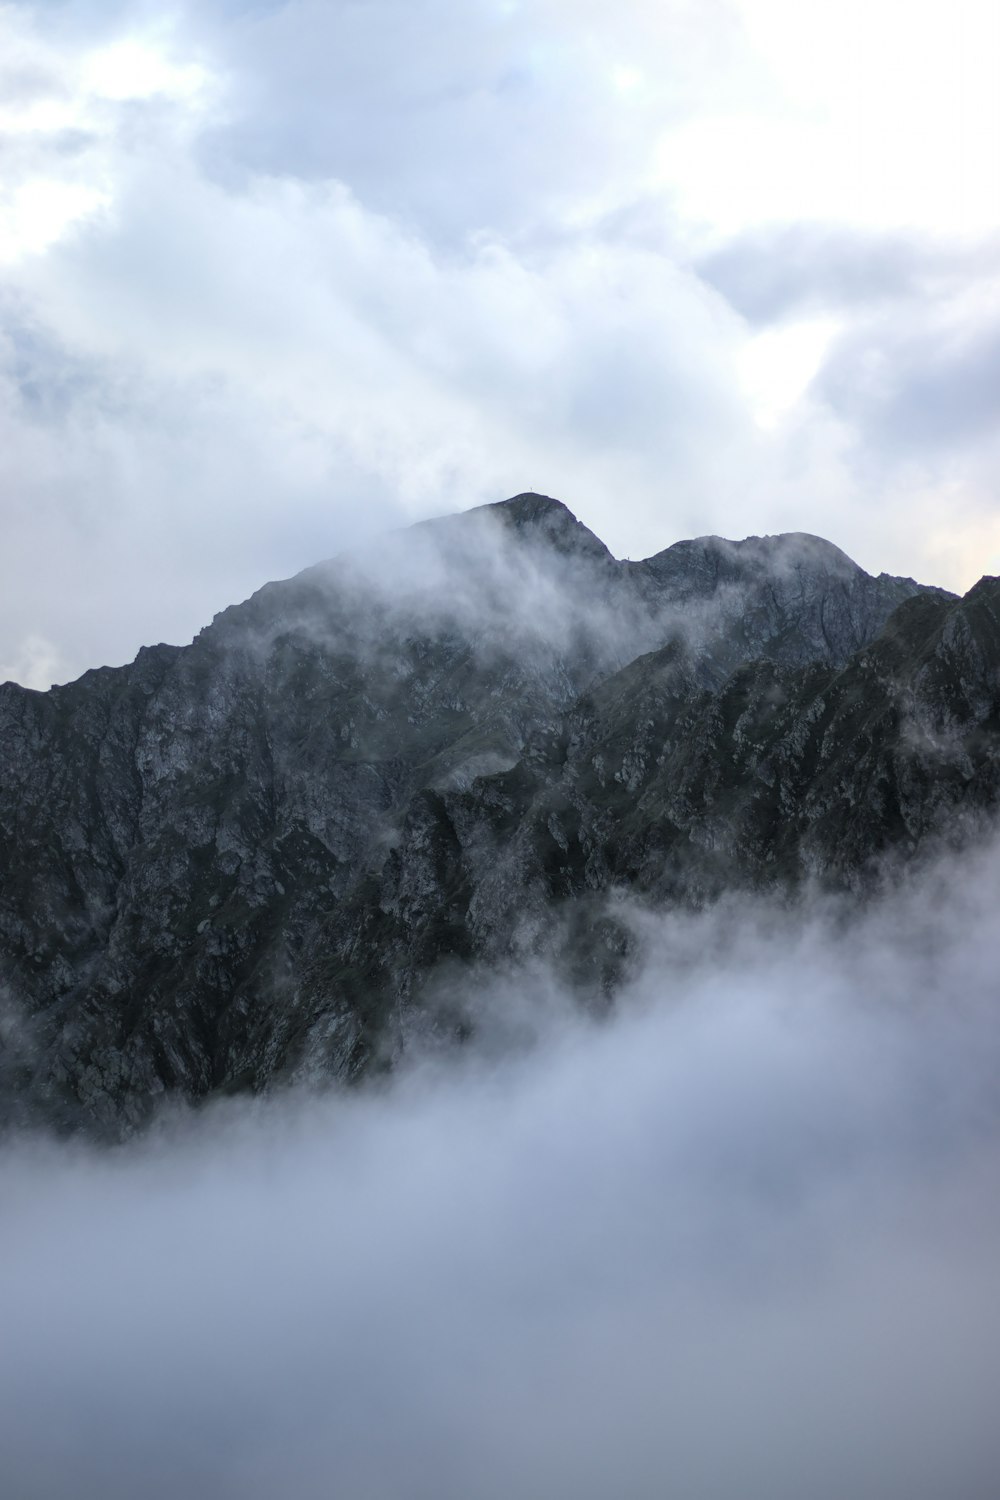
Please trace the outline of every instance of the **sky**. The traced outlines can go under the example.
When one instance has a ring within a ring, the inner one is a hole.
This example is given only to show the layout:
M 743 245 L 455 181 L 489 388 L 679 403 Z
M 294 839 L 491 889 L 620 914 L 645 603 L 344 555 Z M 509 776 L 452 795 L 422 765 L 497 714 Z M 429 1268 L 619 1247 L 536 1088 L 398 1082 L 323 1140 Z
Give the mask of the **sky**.
M 685 536 L 811 531 L 829 537 L 863 565 L 962 590 L 1000 566 L 1000 509 L 996 495 L 1000 394 L 1000 14 L 990 0 L 851 0 L 810 7 L 783 0 L 311 0 L 203 0 L 191 5 L 136 0 L 0 3 L 0 674 L 39 688 L 133 656 L 142 643 L 186 641 L 219 610 L 260 586 L 393 528 L 530 489 L 560 497 L 620 556 L 646 556 Z

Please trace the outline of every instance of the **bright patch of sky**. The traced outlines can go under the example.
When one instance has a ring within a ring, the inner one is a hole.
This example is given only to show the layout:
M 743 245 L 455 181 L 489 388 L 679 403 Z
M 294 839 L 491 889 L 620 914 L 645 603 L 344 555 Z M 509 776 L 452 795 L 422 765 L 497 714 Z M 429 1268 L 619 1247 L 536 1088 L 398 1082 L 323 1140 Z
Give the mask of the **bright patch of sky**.
M 793 410 L 821 366 L 824 354 L 837 329 L 837 323 L 829 318 L 799 322 L 767 329 L 748 340 L 737 354 L 737 364 L 752 412 L 759 426 L 767 430 L 775 428 L 786 414 Z
M 840 221 L 873 231 L 895 228 L 974 235 L 996 231 L 1000 190 L 1000 94 L 991 82 L 1000 50 L 1000 12 L 984 0 L 961 0 L 947 6 L 922 0 L 902 7 L 897 0 L 844 0 L 836 6 L 804 6 L 789 0 L 744 0 L 739 8 L 751 54 L 765 72 L 767 90 L 733 111 L 714 111 L 685 121 L 664 137 L 657 149 L 660 182 L 678 194 L 682 217 L 717 237 L 786 218 Z

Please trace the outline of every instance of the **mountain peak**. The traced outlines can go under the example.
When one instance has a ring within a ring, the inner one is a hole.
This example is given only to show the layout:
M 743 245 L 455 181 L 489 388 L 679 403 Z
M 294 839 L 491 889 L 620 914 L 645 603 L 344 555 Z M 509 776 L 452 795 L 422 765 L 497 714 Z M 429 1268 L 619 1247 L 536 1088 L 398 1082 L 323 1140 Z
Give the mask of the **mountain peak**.
M 531 540 L 543 540 L 560 552 L 577 556 L 586 555 L 596 560 L 609 561 L 614 559 L 606 545 L 580 521 L 564 503 L 552 497 L 535 492 L 523 492 L 508 499 L 479 507 L 467 514 L 476 515 L 489 514 L 506 527 Z
M 577 522 L 577 518 L 562 501 L 542 493 L 527 491 L 501 501 L 491 503 L 478 508 L 502 514 L 505 519 L 510 518 L 510 524 L 521 525 L 530 524 L 548 516 L 559 514 L 573 522 Z
M 743 577 L 764 572 L 785 572 L 803 567 L 806 571 L 848 578 L 862 574 L 863 570 L 838 547 L 823 538 L 808 533 L 791 532 L 762 536 L 752 535 L 739 540 L 707 535 L 677 542 L 648 560 L 646 565 L 659 576 L 676 572 L 709 571 L 715 576 Z

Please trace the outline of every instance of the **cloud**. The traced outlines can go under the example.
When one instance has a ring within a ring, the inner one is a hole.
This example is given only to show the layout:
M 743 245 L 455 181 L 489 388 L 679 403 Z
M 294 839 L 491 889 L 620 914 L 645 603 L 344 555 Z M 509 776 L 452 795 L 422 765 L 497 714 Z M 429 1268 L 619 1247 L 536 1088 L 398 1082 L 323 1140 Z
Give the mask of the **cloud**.
M 1000 386 L 1000 315 L 996 309 L 984 319 L 985 307 L 965 301 L 947 315 L 913 328 L 901 319 L 890 321 L 875 320 L 844 339 L 822 374 L 822 388 L 828 399 L 869 439 L 869 445 L 884 454 L 912 458 L 922 453 L 959 455 L 978 439 L 993 448 Z
M 16 681 L 27 687 L 43 691 L 63 675 L 62 664 L 53 643 L 38 635 L 29 635 L 17 643 L 16 652 L 12 660 L 5 664 L 0 663 L 0 682 Z
M 1000 41 L 1000 22 L 989 0 L 961 0 L 946 14 L 933 4 L 916 4 L 903 28 L 895 0 L 852 0 L 812 18 L 792 0 L 736 0 L 732 13 L 743 29 L 741 92 L 729 90 L 725 108 L 693 112 L 658 143 L 662 178 L 677 196 L 682 215 L 713 240 L 781 222 L 839 223 L 870 231 L 902 230 L 974 237 L 996 233 L 993 203 L 1000 182 L 993 143 L 1000 127 L 1000 106 L 989 82 L 989 59 Z
M 174 1121 L 140 1144 L 103 1153 L 27 1139 L 8 1144 L 0 1167 L 7 1225 L 1 1250 L 0 1416 L 7 1483 L 20 1493 L 129 1496 L 380 1495 L 451 1497 L 657 1495 L 834 1499 L 848 1492 L 876 1500 L 987 1500 L 1000 1462 L 991 1397 L 997 1378 L 998 1151 L 995 909 L 1000 863 L 991 849 L 935 868 L 865 913 L 730 906 L 697 918 L 642 919 L 647 959 L 615 1019 L 573 1022 L 556 983 L 542 971 L 487 978 L 469 1000 L 481 1019 L 534 1018 L 534 1044 L 426 1061 L 385 1089 L 327 1099 L 295 1096 Z
M 953 296 L 981 280 L 995 279 L 1000 269 L 1000 248 L 987 242 L 972 248 L 903 233 L 875 234 L 833 225 L 786 224 L 766 232 L 756 231 L 732 239 L 697 262 L 698 273 L 719 290 L 735 308 L 753 324 L 769 324 L 784 318 L 854 308 L 865 310 L 898 302 L 917 303 L 929 292 Z
M 129 658 L 144 641 L 188 638 L 219 608 L 259 586 L 401 521 L 536 488 L 563 496 L 620 555 L 647 555 L 683 535 L 803 530 L 829 535 L 867 566 L 967 586 L 968 560 L 993 534 L 982 482 L 992 451 L 980 425 L 962 431 L 947 474 L 919 444 L 906 457 L 879 415 L 878 390 L 862 379 L 851 402 L 795 348 L 760 346 L 762 318 L 832 324 L 830 356 L 878 334 L 871 318 L 896 286 L 913 339 L 930 338 L 965 281 L 970 309 L 989 298 L 988 246 L 955 247 L 966 220 L 941 198 L 939 223 L 917 241 L 906 217 L 871 222 L 837 188 L 853 158 L 841 139 L 849 52 L 833 19 L 824 60 L 776 4 L 539 4 L 289 4 L 214 4 L 153 14 L 145 5 L 8 5 L 0 14 L 5 62 L 0 383 L 5 527 L 0 658 L 13 662 L 28 635 L 50 639 L 66 672 Z M 822 135 L 805 197 L 779 171 L 767 194 L 759 188 L 755 125 L 794 146 Z M 949 82 L 982 28 L 966 5 L 942 57 Z M 955 508 L 966 540 L 957 554 L 940 527 L 909 525 L 915 495 L 930 515 Z M 804 119 L 794 58 L 805 58 L 828 116 Z M 982 153 L 970 154 L 962 178 L 968 198 L 985 202 Z M 966 131 L 991 106 L 972 73 Z M 900 98 L 912 120 L 914 56 L 907 52 Z M 888 46 L 882 8 L 871 45 Z
M 229 6 L 198 6 L 190 24 L 224 63 L 231 80 L 231 114 L 203 142 L 206 165 L 229 178 L 258 174 L 347 182 L 367 206 L 398 219 L 436 246 L 460 247 L 481 232 L 526 244 L 629 198 L 644 182 L 650 137 L 691 106 L 692 95 L 713 68 L 728 72 L 724 54 L 734 23 L 725 5 L 702 6 L 700 26 L 690 0 L 656 6 L 634 2 L 621 15 L 588 0 L 544 0 L 536 5 L 430 0 L 414 5 L 394 0 L 334 8 L 311 0 L 292 0 L 287 4 L 252 8 L 234 28 Z

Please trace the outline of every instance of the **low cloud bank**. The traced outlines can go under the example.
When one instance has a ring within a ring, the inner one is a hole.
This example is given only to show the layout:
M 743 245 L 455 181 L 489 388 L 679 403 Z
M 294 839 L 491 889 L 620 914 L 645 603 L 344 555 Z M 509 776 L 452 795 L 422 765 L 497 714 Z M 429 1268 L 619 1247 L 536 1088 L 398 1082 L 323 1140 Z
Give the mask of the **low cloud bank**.
M 506 1016 L 485 1047 L 456 1061 L 428 1059 L 384 1089 L 348 1098 L 299 1097 L 208 1112 L 111 1153 L 24 1139 L 6 1147 L 0 1169 L 0 1436 L 6 1492 L 21 1497 L 317 1497 L 509 1500 L 509 1496 L 699 1500 L 993 1500 L 1000 1471 L 995 1399 L 1000 1375 L 1000 1029 L 997 1025 L 999 852 L 947 862 L 849 922 L 835 908 L 795 914 L 746 905 L 646 923 L 647 962 L 612 1020 L 574 1021 L 553 979 L 540 973 L 486 983 L 470 1003 L 480 1016 Z M 496 1039 L 531 1017 L 533 1045 L 509 1050 Z

